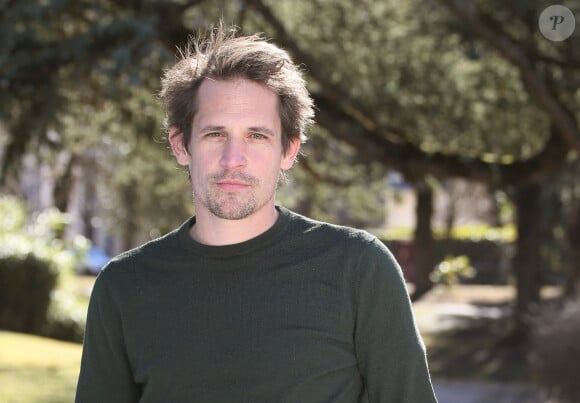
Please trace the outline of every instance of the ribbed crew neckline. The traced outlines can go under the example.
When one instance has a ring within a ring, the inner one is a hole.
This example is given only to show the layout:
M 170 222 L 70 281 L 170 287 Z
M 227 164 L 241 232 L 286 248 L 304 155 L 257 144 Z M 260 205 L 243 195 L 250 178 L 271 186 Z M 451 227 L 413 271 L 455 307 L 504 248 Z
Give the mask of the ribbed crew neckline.
M 281 206 L 276 205 L 275 207 L 279 214 L 275 223 L 267 230 L 261 234 L 244 242 L 234 244 L 217 246 L 203 244 L 193 239 L 190 235 L 189 230 L 195 223 L 195 215 L 186 221 L 178 230 L 178 235 L 180 243 L 184 248 L 199 255 L 207 257 L 225 259 L 246 254 L 269 245 L 281 236 L 285 231 L 290 221 L 291 212 L 287 209 Z

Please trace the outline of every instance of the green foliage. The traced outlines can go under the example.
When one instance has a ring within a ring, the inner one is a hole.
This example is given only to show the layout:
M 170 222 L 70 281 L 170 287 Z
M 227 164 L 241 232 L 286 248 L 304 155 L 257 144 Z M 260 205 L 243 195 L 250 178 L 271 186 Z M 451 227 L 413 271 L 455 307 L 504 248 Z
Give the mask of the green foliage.
M 253 2 L 236 1 L 186 2 L 175 0 L 160 2 L 115 2 L 23 0 L 4 7 L 0 16 L 0 71 L 0 123 L 8 129 L 10 141 L 1 157 L 5 165 L 39 142 L 49 143 L 53 150 L 67 149 L 94 165 L 86 169 L 100 186 L 99 195 L 106 205 L 103 219 L 112 230 L 154 235 L 164 233 L 191 211 L 190 192 L 184 175 L 177 175 L 165 146 L 156 143 L 164 116 L 154 99 L 162 69 L 174 61 L 175 46 L 184 45 L 189 34 L 223 19 L 239 26 L 246 32 L 261 32 L 275 37 L 274 24 Z M 398 128 L 402 137 L 393 140 L 411 144 L 427 158 L 434 152 L 508 164 L 534 155 L 544 147 L 548 131 L 548 118 L 534 106 L 515 67 L 473 35 L 438 2 L 361 1 L 347 0 L 262 0 L 307 58 L 305 69 L 313 93 L 329 97 L 336 105 L 348 100 L 362 116 L 360 126 L 388 137 L 390 127 Z M 334 136 L 331 130 L 320 129 L 312 133 L 311 144 L 306 146 L 311 171 L 296 165 L 295 183 L 280 195 L 291 206 L 309 206 L 302 211 L 322 219 L 360 226 L 375 226 L 382 221 L 382 172 L 391 161 L 380 161 L 383 167 L 369 166 L 365 156 L 329 140 Z M 519 2 L 512 8 L 495 1 L 481 7 L 497 18 L 511 35 L 534 44 L 538 38 L 528 36 L 526 21 L 545 1 Z M 546 63 L 546 74 L 567 85 L 568 73 Z M 578 102 L 578 91 L 562 95 L 573 111 Z M 540 41 L 548 55 L 567 56 Z M 327 79 L 337 92 L 330 95 L 321 78 Z M 280 44 L 286 38 L 273 39 Z
M 135 242 L 144 241 L 167 232 L 180 224 L 191 211 L 191 188 L 186 174 L 179 171 L 162 132 L 163 112 L 152 91 L 139 87 L 127 88 L 127 99 L 120 105 L 114 100 L 105 100 L 97 107 L 84 105 L 80 100 L 63 118 L 62 139 L 69 149 L 83 156 L 85 179 L 94 181 L 101 211 L 97 212 L 111 234 L 123 237 L 132 228 L 135 233 L 148 234 L 147 238 Z
M 61 290 L 55 290 L 52 294 L 51 304 L 47 314 L 47 324 L 42 334 L 48 337 L 56 339 L 81 343 L 83 341 L 86 319 L 87 306 L 79 302 L 78 298 L 71 293 Z
M 329 134 L 319 128 L 315 128 L 309 140 L 302 147 L 302 154 L 289 174 L 290 180 L 288 184 L 280 187 L 277 199 L 284 205 L 316 219 L 347 225 L 351 225 L 363 228 L 379 227 L 384 223 L 385 169 L 381 164 L 369 164 L 361 159 L 353 148 L 332 138 Z
M 80 262 L 88 246 L 88 241 L 78 236 L 73 242 L 65 242 L 60 237 L 66 224 L 66 216 L 53 209 L 49 209 L 39 214 L 31 224 L 26 223 L 26 211 L 24 205 L 14 198 L 4 196 L 0 198 L 0 293 L 0 327 L 18 331 L 40 334 L 46 334 L 49 324 L 54 328 L 62 318 L 58 318 L 59 304 L 53 305 L 54 291 L 58 285 L 63 286 L 73 273 L 75 267 Z M 72 320 L 82 329 L 83 323 L 75 316 Z
M 513 242 L 516 238 L 516 229 L 513 224 L 509 224 L 499 227 L 484 224 L 482 225 L 462 225 L 454 227 L 451 232 L 451 237 L 454 239 L 477 240 L 487 240 L 507 242 Z M 443 231 L 435 231 L 435 237 L 440 239 L 443 238 Z
M 580 184 L 578 180 L 580 176 L 580 159 L 577 154 L 572 154 L 558 173 L 548 178 L 542 190 L 542 200 L 543 214 L 540 216 L 543 240 L 541 247 L 541 253 L 552 271 L 558 273 L 571 273 L 574 269 L 573 249 L 579 246 L 572 243 L 567 234 L 571 229 L 572 222 L 571 218 L 575 209 L 580 205 Z
M 404 141 L 409 141 L 427 153 L 440 152 L 481 159 L 490 162 L 508 163 L 529 157 L 541 150 L 547 137 L 548 121 L 531 102 L 519 79 L 517 70 L 501 57 L 474 40 L 467 41 L 451 28 L 445 8 L 434 3 L 425 4 L 416 2 L 378 1 L 319 0 L 297 3 L 291 0 L 267 2 L 302 49 L 307 50 L 314 61 L 307 69 L 317 71 L 318 76 L 326 77 L 378 126 L 401 128 L 404 133 Z M 315 83 L 312 87 L 316 93 L 318 89 Z
M 0 15 L 0 35 L 3 45 L 0 49 L 0 70 L 2 74 L 0 82 L 0 119 L 6 126 L 12 137 L 1 165 L 7 170 L 26 149 L 37 141 L 43 142 L 50 141 L 45 135 L 49 129 L 60 131 L 62 114 L 78 100 L 71 93 L 81 95 L 83 104 L 96 105 L 104 98 L 121 101 L 126 98 L 126 88 L 147 81 L 150 71 L 160 72 L 158 60 L 160 54 L 159 47 L 154 51 L 153 35 L 154 15 L 142 16 L 132 13 L 127 13 L 113 2 L 67 1 L 23 0 L 4 6 Z
M 435 270 L 431 273 L 430 278 L 433 283 L 442 284 L 449 286 L 456 284 L 463 278 L 470 278 L 474 277 L 476 273 L 474 268 L 471 266 L 469 258 L 466 256 L 447 256 L 443 261 L 436 266 Z
M 47 322 L 47 314 L 51 293 L 56 285 L 58 274 L 55 266 L 30 254 L 25 256 L 0 257 L 0 328 L 24 332 L 40 334 L 44 329 Z
M 516 227 L 512 224 L 508 224 L 498 227 L 485 224 L 477 225 L 462 225 L 456 226 L 452 229 L 450 234 L 452 239 L 477 241 L 484 240 L 488 240 L 508 243 L 513 242 L 516 238 Z M 388 240 L 411 240 L 413 236 L 413 229 L 409 227 L 394 227 L 372 232 L 380 238 Z M 446 239 L 449 234 L 445 229 L 434 229 L 434 239 Z
M 87 239 L 77 235 L 71 242 L 64 241 L 61 237 L 68 220 L 67 215 L 59 212 L 56 208 L 49 208 L 39 213 L 31 223 L 26 222 L 26 210 L 23 204 L 15 198 L 0 195 L 0 227 L 2 231 L 0 235 L 0 258 L 5 259 L 9 258 L 23 260 L 30 256 L 39 260 L 47 262 L 55 267 L 60 274 L 65 277 L 72 274 L 76 265 L 82 258 L 89 245 Z

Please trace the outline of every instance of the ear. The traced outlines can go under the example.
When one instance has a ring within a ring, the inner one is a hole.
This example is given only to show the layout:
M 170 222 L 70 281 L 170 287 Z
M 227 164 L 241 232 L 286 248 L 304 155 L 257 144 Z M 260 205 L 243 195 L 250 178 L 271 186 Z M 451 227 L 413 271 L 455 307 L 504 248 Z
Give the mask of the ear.
M 179 165 L 185 166 L 189 165 L 189 154 L 185 148 L 183 141 L 183 135 L 181 131 L 176 127 L 171 127 L 169 132 L 168 139 L 171 146 L 172 151 Z
M 300 143 L 301 145 L 300 139 L 293 139 L 289 145 L 288 149 L 283 156 L 281 163 L 281 170 L 287 170 L 291 168 L 298 154 L 300 147 Z

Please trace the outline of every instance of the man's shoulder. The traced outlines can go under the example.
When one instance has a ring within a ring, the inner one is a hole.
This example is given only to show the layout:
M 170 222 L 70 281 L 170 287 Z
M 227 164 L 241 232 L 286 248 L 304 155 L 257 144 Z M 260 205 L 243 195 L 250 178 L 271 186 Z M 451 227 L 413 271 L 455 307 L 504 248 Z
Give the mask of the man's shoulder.
M 179 245 L 178 236 L 178 228 L 166 234 L 151 240 L 135 248 L 129 250 L 118 255 L 115 259 L 117 260 L 136 259 L 154 256 L 167 255 L 171 255 L 173 250 Z
M 148 261 L 156 260 L 169 262 L 174 258 L 179 255 L 180 248 L 179 237 L 179 233 L 181 226 L 171 232 L 149 241 L 141 245 L 121 253 L 112 258 L 105 266 L 102 271 L 116 271 L 123 268 L 131 267 L 141 265 Z
M 290 212 L 292 225 L 292 232 L 296 235 L 310 239 L 323 239 L 329 242 L 333 242 L 348 245 L 361 246 L 366 245 L 383 244 L 376 236 L 365 230 L 347 226 L 335 224 L 310 218 L 294 212 Z
M 291 239 L 291 248 L 299 250 L 302 256 L 323 256 L 328 261 L 339 262 L 335 267 L 352 268 L 359 273 L 379 272 L 383 273 L 398 274 L 399 266 L 390 250 L 378 237 L 365 230 L 330 223 L 309 218 L 292 212 Z

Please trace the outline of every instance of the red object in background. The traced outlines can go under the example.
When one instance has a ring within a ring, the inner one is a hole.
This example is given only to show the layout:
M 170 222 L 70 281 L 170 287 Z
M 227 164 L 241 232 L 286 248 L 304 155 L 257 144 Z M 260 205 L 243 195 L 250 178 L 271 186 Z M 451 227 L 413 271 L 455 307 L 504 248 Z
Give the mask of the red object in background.
M 394 255 L 401 267 L 404 275 L 405 280 L 408 282 L 413 282 L 415 278 L 414 262 L 414 258 L 415 254 L 413 242 L 409 241 L 398 241 L 393 245 L 393 249 L 392 251 Z

